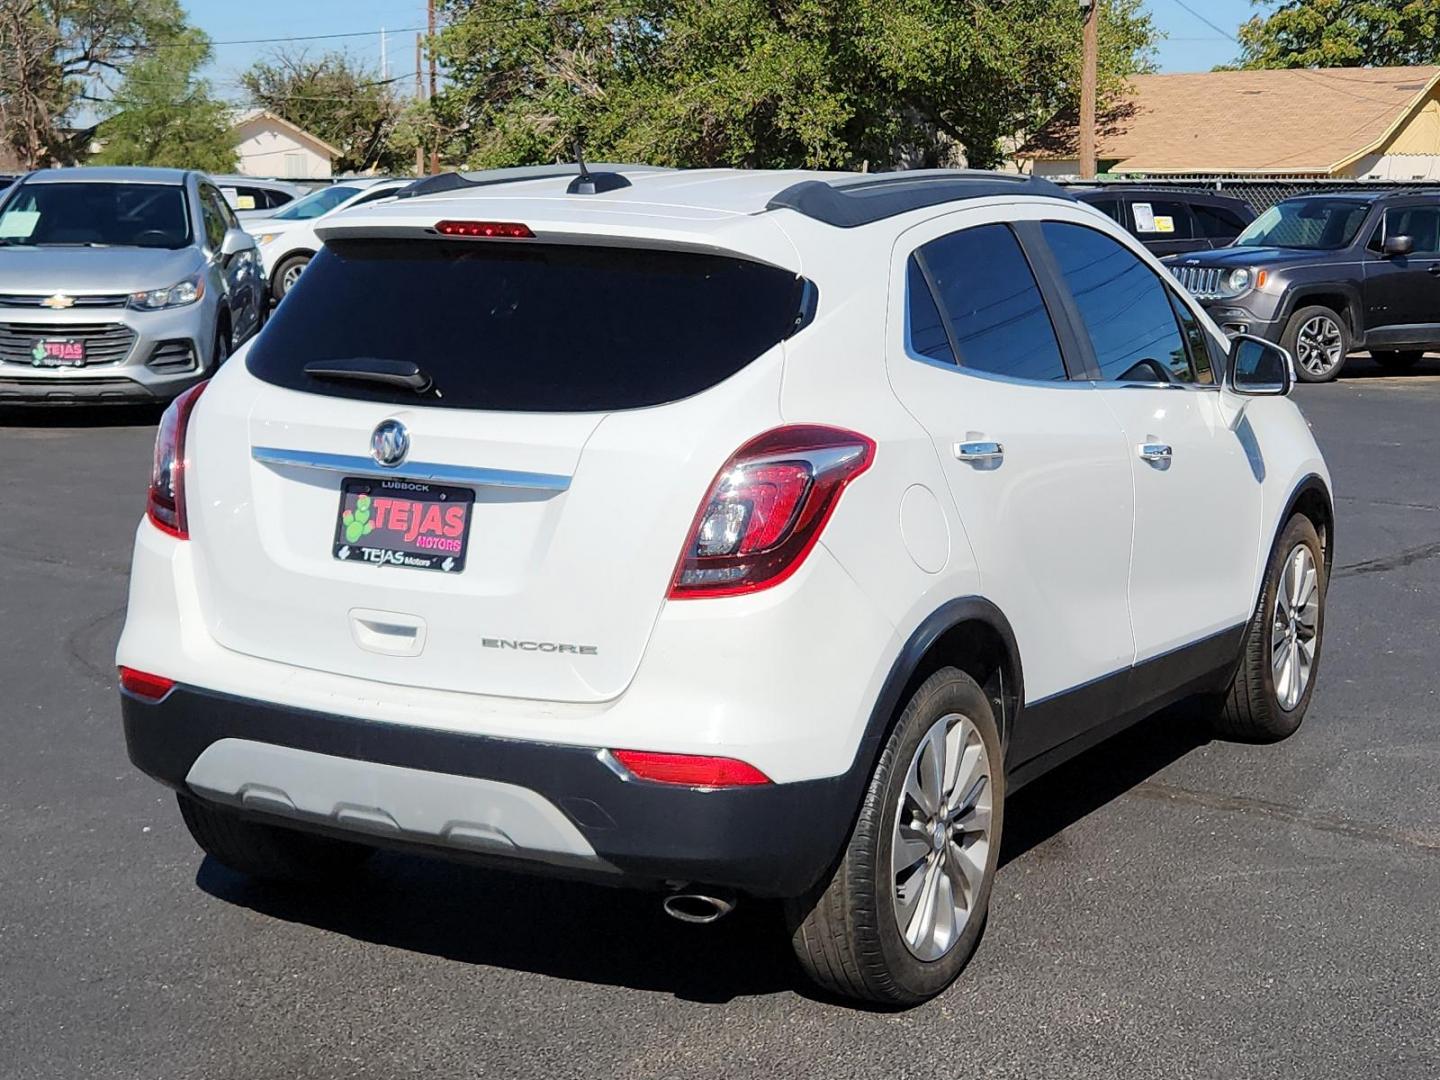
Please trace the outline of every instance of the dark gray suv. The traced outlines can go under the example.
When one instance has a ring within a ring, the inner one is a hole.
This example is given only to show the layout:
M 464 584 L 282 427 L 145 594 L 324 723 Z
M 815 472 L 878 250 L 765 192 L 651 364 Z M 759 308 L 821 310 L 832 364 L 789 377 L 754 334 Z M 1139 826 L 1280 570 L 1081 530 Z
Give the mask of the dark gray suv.
M 213 182 L 196 172 L 146 168 L 76 168 L 39 171 L 25 176 L 0 197 L 0 404 L 167 401 L 212 371 L 263 324 L 267 283 L 254 244 Z
M 1227 333 L 1258 335 L 1283 346 L 1294 355 L 1298 378 L 1310 382 L 1329 381 L 1339 374 L 1350 352 L 1367 349 L 1382 364 L 1399 370 L 1413 365 L 1430 349 L 1440 348 L 1440 196 L 1391 191 L 1309 195 L 1282 201 L 1257 218 L 1229 248 L 1165 259 L 1182 285 L 1192 292 Z

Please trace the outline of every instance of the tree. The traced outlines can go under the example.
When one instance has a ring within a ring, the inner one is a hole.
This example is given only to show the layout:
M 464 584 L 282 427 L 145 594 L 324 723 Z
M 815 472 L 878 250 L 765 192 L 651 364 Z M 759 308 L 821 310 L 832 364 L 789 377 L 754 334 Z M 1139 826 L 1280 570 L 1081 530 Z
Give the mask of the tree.
M 1275 8 L 1268 15 L 1253 17 L 1240 28 L 1241 68 L 1285 68 L 1355 66 L 1400 66 L 1434 64 L 1440 56 L 1440 0 L 1286 0 L 1278 5 L 1272 0 L 1252 0 L 1258 5 Z
M 146 54 L 152 43 L 173 38 L 185 24 L 178 0 L 3 0 L 0 4 L 0 139 L 12 150 L 23 168 L 70 163 L 83 156 L 93 134 L 93 126 L 68 129 L 82 106 L 106 101 L 109 81 L 118 77 L 131 61 Z
M 196 77 L 199 69 L 210 60 L 211 50 L 207 36 L 190 27 L 133 63 L 115 94 L 105 106 L 107 116 L 98 129 L 104 145 L 94 160 L 102 164 L 156 166 L 193 169 L 221 173 L 234 171 L 237 156 L 226 105 L 212 97 L 208 83 Z
M 1076 0 L 630 0 L 600 6 L 567 0 L 440 0 L 444 26 L 434 45 L 447 79 L 433 106 L 437 125 L 446 133 L 445 154 L 482 167 L 568 158 L 573 139 L 582 137 L 590 157 L 679 165 L 846 167 L 951 164 L 962 156 L 975 166 L 994 165 L 1007 141 L 1078 100 L 1080 21 Z M 1143 67 L 1155 34 L 1139 0 L 1108 0 L 1101 60 L 1102 88 L 1113 94 L 1127 75 Z
M 405 109 L 390 89 L 393 81 L 381 81 L 375 73 L 342 52 L 328 53 L 314 60 L 303 53 L 289 54 L 282 52 L 251 67 L 240 79 L 253 105 L 268 110 L 324 140 L 343 152 L 335 165 L 339 172 L 392 171 L 403 169 L 413 161 L 414 142 L 396 137 Z

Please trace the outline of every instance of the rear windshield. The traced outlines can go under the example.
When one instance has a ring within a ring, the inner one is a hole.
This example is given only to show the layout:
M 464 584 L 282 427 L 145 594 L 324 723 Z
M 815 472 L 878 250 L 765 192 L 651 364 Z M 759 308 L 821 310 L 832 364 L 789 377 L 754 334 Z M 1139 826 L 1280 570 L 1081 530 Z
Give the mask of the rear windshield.
M 693 395 L 733 375 L 791 333 L 799 323 L 805 281 L 786 271 L 737 258 L 669 251 L 455 241 L 343 240 L 327 243 L 282 302 L 248 355 L 249 370 L 259 378 L 288 388 L 357 399 L 503 411 L 608 411 L 658 405 Z M 432 378 L 437 392 L 420 399 L 406 389 L 311 377 L 303 371 L 307 362 L 371 358 L 414 362 Z

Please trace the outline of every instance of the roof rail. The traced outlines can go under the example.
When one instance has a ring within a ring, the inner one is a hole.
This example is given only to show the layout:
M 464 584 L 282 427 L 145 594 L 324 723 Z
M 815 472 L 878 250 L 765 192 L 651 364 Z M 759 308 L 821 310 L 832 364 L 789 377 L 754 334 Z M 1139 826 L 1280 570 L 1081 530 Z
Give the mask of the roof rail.
M 526 166 L 467 172 L 446 172 L 418 179 L 398 193 L 397 198 L 409 198 L 443 192 L 462 190 L 530 180 L 564 177 L 581 177 L 582 169 L 576 162 L 537 166 Z M 597 164 L 590 167 L 590 178 L 614 177 L 607 182 L 601 181 L 605 191 L 628 185 L 614 181 L 624 180 L 623 173 L 646 173 L 672 171 L 661 167 L 635 164 Z
M 904 171 L 800 182 L 780 191 L 767 203 L 767 210 L 790 209 L 824 223 L 843 228 L 865 225 L 917 209 L 961 200 L 1014 195 L 1039 196 L 1074 201 L 1072 196 L 1056 185 L 1039 178 L 977 170 L 941 169 Z

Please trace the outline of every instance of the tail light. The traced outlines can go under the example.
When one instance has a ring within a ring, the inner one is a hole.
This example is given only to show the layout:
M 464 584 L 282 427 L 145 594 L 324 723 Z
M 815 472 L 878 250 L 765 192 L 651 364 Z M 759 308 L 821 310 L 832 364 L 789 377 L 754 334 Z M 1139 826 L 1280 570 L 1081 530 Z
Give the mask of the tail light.
M 122 666 L 118 669 L 122 689 L 136 696 L 151 702 L 159 702 L 175 687 L 175 681 L 169 678 Z
M 185 500 L 186 438 L 190 415 L 208 382 L 201 382 L 183 393 L 172 402 L 163 415 L 157 432 L 152 473 L 147 504 L 147 516 L 157 528 L 179 539 L 189 539 Z
M 686 542 L 668 594 L 674 599 L 743 594 L 776 585 L 796 571 L 815 544 L 847 484 L 871 465 L 876 450 L 873 440 L 854 432 L 830 427 L 799 425 L 772 430 L 743 445 L 720 471 L 702 503 Z
M 526 239 L 535 237 L 533 232 L 526 224 L 514 222 L 445 220 L 437 223 L 435 227 L 436 231 L 445 236 L 479 238 Z
M 730 758 L 627 750 L 614 750 L 610 754 L 623 768 L 636 778 L 661 783 L 710 789 L 770 784 L 770 780 L 763 772 L 748 763 Z

